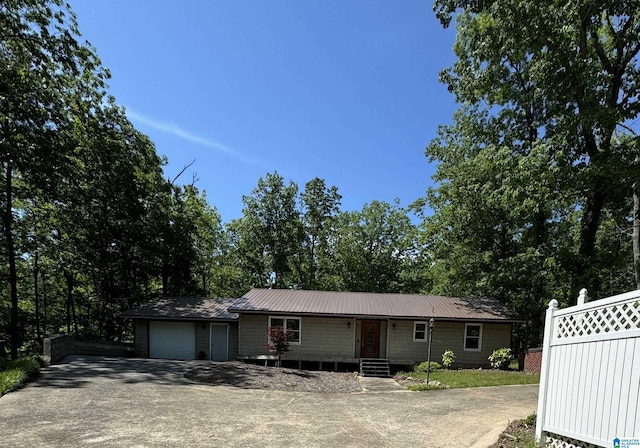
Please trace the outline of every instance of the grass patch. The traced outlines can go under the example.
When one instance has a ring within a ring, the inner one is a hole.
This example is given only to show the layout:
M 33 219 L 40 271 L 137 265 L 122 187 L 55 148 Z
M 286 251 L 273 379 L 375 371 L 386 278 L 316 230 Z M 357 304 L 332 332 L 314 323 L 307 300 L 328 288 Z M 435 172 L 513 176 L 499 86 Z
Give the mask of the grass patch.
M 539 383 L 539 375 L 531 374 L 520 372 L 493 370 L 437 370 L 430 373 L 430 381 L 438 381 L 442 385 L 435 387 L 424 384 L 412 384 L 409 390 L 427 390 L 437 388 L 458 388 L 479 387 L 509 385 L 531 384 L 535 384 Z M 415 380 L 426 380 L 426 373 L 420 372 L 401 372 L 398 376 L 405 376 Z
M 27 375 L 32 376 L 37 375 L 40 369 L 40 365 L 36 359 L 29 357 L 24 357 L 18 359 L 7 362 L 2 370 L 15 370 L 15 369 L 24 371 Z
M 0 396 L 17 389 L 23 386 L 24 384 L 38 375 L 40 370 L 40 366 L 37 360 L 29 357 L 25 357 L 5 363 L 0 371 Z
M 13 390 L 20 388 L 26 381 L 28 377 L 24 371 L 17 369 L 13 369 L 11 370 L 7 370 L 0 372 L 0 396 L 1 396 Z
M 415 384 L 411 384 L 407 385 L 407 389 L 413 391 L 438 390 L 447 389 L 450 387 L 441 384 L 439 385 L 421 383 L 417 383 Z

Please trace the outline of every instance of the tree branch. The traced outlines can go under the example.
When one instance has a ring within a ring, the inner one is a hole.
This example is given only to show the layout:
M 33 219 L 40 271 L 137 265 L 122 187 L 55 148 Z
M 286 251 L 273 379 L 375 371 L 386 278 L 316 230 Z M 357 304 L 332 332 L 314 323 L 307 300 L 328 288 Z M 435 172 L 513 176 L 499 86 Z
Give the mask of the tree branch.
M 190 167 L 195 163 L 196 159 L 193 160 L 193 161 L 183 167 L 183 169 L 175 176 L 173 180 L 170 181 L 170 184 L 173 186 L 176 180 Z

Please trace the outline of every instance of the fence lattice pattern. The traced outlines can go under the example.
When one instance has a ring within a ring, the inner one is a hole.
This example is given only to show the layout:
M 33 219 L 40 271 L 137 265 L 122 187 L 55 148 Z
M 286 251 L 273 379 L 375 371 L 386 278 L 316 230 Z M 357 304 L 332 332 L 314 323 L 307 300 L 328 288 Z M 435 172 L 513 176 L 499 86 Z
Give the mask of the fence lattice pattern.
M 598 448 L 593 445 L 589 443 L 578 441 L 557 435 L 553 434 L 549 434 L 547 438 L 547 448 Z
M 614 304 L 608 307 L 591 309 L 581 313 L 562 316 L 558 319 L 555 339 L 563 339 L 635 329 L 640 328 L 640 301 L 618 304 Z

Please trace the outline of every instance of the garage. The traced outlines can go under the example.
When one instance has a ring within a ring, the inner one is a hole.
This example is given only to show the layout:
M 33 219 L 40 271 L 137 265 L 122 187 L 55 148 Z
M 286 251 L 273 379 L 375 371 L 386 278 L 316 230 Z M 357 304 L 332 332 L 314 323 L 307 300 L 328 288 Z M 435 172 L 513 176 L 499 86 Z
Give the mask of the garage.
M 196 341 L 195 326 L 193 322 L 159 321 L 149 321 L 149 358 L 156 358 L 184 360 L 189 360 L 196 359 Z

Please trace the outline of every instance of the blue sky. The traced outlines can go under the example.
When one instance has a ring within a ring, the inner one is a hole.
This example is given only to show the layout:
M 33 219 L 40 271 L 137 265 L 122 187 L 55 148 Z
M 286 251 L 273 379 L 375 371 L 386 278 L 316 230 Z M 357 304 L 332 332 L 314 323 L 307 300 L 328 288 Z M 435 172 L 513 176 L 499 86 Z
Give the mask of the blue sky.
M 443 30 L 433 14 L 431 1 L 404 0 L 397 2 L 371 0 L 327 1 L 262 1 L 70 0 L 83 36 L 96 47 L 104 65 L 111 70 L 110 91 L 127 110 L 130 120 L 155 143 L 158 153 L 169 158 L 164 174 L 171 178 L 195 158 L 195 164 L 180 178 L 184 184 L 191 181 L 194 171 L 199 179 L 196 185 L 206 191 L 209 202 L 219 210 L 225 223 L 241 216 L 242 196 L 250 194 L 259 178 L 274 170 L 303 189 L 305 182 L 319 176 L 342 193 L 342 210 L 358 210 L 373 200 L 393 201 L 397 197 L 404 207 L 425 194 L 435 168 L 424 156 L 424 147 L 436 135 L 437 125 L 449 123 L 456 106 L 453 97 L 438 80 L 438 72 L 453 63 L 454 29 Z

